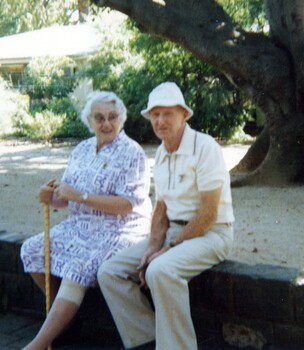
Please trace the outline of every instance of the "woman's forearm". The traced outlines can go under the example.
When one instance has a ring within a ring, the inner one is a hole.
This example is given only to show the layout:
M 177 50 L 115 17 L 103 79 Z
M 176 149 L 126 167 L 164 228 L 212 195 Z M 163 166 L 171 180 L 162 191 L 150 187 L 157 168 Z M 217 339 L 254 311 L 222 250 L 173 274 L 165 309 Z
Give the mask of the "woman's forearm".
M 50 204 L 53 208 L 58 209 L 66 208 L 68 205 L 68 201 L 56 198 L 57 197 L 53 194 L 52 200 Z
M 80 204 L 84 204 L 99 211 L 114 215 L 126 215 L 132 211 L 132 205 L 130 201 L 126 198 L 118 196 L 108 195 L 98 195 L 90 193 L 86 193 L 86 195 L 84 198 L 84 192 L 79 191 L 75 189 L 71 186 L 63 182 L 59 183 L 59 182 L 55 184 L 53 199 L 53 204 L 59 206 L 64 205 L 64 202 L 72 201 Z
M 88 194 L 88 198 L 85 200 L 85 204 L 88 206 L 101 211 L 105 212 L 109 214 L 118 215 L 125 215 L 129 214 L 132 210 L 132 206 L 131 202 L 127 199 L 122 197 L 107 195 L 102 195 Z M 82 193 L 80 196 L 80 202 L 83 202 L 82 197 Z

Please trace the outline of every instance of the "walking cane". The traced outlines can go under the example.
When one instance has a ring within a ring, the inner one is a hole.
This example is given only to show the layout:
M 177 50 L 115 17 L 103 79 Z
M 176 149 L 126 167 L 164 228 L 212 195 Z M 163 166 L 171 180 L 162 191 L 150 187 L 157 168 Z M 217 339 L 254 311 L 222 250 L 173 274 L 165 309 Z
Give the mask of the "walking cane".
M 48 315 L 51 306 L 50 303 L 50 238 L 49 234 L 50 226 L 50 208 L 48 204 L 44 204 L 44 245 L 45 267 L 45 282 L 46 304 L 46 315 Z M 53 345 L 49 344 L 47 349 L 52 350 L 52 346 Z

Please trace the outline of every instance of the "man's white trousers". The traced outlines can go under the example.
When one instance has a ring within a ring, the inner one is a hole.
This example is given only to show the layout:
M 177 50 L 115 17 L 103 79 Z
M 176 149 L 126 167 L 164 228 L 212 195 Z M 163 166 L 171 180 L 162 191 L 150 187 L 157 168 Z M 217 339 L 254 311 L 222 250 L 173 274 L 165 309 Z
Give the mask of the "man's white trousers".
M 197 344 L 195 332 L 191 318 L 188 285 L 189 280 L 204 271 L 224 260 L 227 256 L 232 246 L 233 238 L 233 229 L 231 225 L 225 224 L 216 224 L 204 236 L 187 240 L 169 250 L 151 262 L 146 270 L 146 281 L 150 289 L 155 309 L 155 313 L 147 299 L 140 289 L 137 268 L 149 242 L 146 240 L 118 254 L 102 265 L 98 272 L 98 280 L 103 294 L 108 304 L 124 345 L 128 349 L 151 341 L 156 339 L 156 350 L 197 350 Z M 167 233 L 165 246 L 182 231 L 183 227 L 172 224 Z

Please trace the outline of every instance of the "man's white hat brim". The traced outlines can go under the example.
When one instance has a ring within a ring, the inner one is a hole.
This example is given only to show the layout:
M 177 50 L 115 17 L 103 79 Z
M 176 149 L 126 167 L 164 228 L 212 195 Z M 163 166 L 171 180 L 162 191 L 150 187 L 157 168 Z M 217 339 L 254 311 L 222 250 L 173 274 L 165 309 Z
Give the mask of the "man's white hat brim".
M 169 107 L 180 106 L 185 109 L 188 113 L 187 120 L 193 115 L 193 110 L 186 105 L 183 95 L 179 87 L 175 83 L 171 82 L 164 82 L 156 87 L 150 94 L 147 108 L 141 111 L 141 114 L 147 119 L 149 119 L 149 113 L 153 108 L 158 107 Z
M 171 103 L 167 101 L 162 101 L 164 102 L 158 102 L 158 103 L 154 105 L 148 106 L 148 108 L 141 111 L 141 115 L 145 117 L 147 119 L 149 119 L 149 113 L 153 108 L 158 107 L 169 107 L 180 106 L 184 108 L 184 109 L 188 111 L 188 115 L 187 120 L 193 115 L 193 110 L 186 105 L 184 104 L 176 104 L 176 102 Z

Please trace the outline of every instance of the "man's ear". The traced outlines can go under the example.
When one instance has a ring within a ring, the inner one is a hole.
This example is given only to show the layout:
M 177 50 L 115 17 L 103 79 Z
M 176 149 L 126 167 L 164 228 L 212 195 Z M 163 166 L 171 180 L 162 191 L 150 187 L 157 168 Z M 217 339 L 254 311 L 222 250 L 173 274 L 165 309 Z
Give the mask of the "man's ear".
M 189 112 L 185 109 L 183 108 L 184 119 L 186 120 L 188 118 L 189 114 Z

